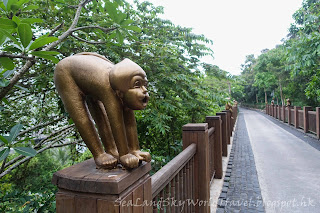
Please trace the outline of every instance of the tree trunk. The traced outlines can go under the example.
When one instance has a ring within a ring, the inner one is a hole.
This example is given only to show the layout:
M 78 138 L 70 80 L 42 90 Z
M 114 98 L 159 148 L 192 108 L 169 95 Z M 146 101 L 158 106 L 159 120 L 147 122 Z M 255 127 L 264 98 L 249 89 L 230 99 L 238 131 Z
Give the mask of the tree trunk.
M 265 94 L 265 103 L 267 103 L 267 94 L 266 89 L 264 90 Z
M 283 107 L 284 105 L 284 100 L 283 95 L 281 81 L 279 76 L 279 84 L 280 94 L 282 105 Z

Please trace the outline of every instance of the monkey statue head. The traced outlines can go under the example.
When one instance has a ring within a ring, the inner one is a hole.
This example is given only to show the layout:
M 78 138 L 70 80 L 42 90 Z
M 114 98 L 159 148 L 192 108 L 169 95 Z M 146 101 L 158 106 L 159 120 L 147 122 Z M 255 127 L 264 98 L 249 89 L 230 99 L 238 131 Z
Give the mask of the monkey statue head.
M 285 101 L 287 101 L 287 106 L 291 106 L 291 100 L 289 98 Z
M 115 65 L 110 72 L 109 77 L 111 87 L 115 91 L 122 101 L 123 105 L 133 110 L 141 110 L 145 108 L 148 104 L 149 98 L 147 87 L 148 82 L 146 74 L 142 68 L 138 65 L 129 59 L 124 59 L 124 60 Z

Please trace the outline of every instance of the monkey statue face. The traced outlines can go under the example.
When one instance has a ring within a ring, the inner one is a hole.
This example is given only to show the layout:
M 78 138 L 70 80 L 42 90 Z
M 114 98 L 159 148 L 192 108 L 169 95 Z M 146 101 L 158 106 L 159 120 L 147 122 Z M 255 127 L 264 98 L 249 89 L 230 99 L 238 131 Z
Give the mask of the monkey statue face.
M 123 94 L 122 100 L 124 104 L 124 105 L 133 110 L 140 110 L 144 109 L 147 105 L 149 100 L 149 97 L 147 87 L 148 81 L 145 74 L 144 73 L 140 73 L 140 74 L 133 76 L 130 82 L 129 86 L 130 86 L 128 90 Z

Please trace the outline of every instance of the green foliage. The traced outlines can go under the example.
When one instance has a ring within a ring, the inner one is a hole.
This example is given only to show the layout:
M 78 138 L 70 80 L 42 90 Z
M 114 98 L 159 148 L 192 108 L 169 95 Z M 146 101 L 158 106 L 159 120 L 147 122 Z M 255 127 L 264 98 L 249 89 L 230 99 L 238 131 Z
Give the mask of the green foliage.
M 116 0 L 90 1 L 76 2 L 71 0 L 43 1 L 38 0 L 26 1 L 9 0 L 0 2 L 0 95 L 2 103 L 0 109 L 0 160 L 2 164 L 1 182 L 0 209 L 4 212 L 54 212 L 54 194 L 56 189 L 50 182 L 53 172 L 92 157 L 91 153 L 87 150 L 64 109 L 62 102 L 55 91 L 53 72 L 55 64 L 63 58 L 79 52 L 96 52 L 116 63 L 125 58 L 129 58 L 141 66 L 146 72 L 150 83 L 148 88 L 151 98 L 146 110 L 136 112 L 140 144 L 142 149 L 151 152 L 153 172 L 159 169 L 182 150 L 181 127 L 188 122 L 204 122 L 205 115 L 213 115 L 222 108 L 230 96 L 229 86 L 243 96 L 237 84 L 240 80 L 216 66 L 201 63 L 201 56 L 213 56 L 213 51 L 207 46 L 213 42 L 202 35 L 193 34 L 192 29 L 174 25 L 171 21 L 159 18 L 164 8 L 155 6 L 149 2 L 136 2 L 134 7 L 124 1 Z M 11 161 L 17 162 L 19 169 L 13 169 Z M 36 156 L 25 162 L 19 161 L 34 155 L 37 152 Z M 76 10 L 79 6 L 81 14 L 76 17 Z M 15 152 L 9 153 L 11 147 Z
M 55 186 L 51 184 L 52 174 L 56 171 L 62 168 L 59 162 L 48 153 L 44 154 L 38 155 L 15 171 L 11 175 L 1 179 L 0 182 L 0 202 L 0 208 L 1 212 L 35 212 L 33 211 L 42 212 L 55 212 L 55 193 L 57 190 Z
M 301 8 L 294 13 L 293 16 L 295 23 L 290 26 L 288 38 L 283 44 L 271 50 L 263 51 L 261 55 L 250 64 L 245 64 L 241 76 L 247 83 L 244 90 L 245 96 L 244 101 L 248 103 L 254 103 L 256 98 L 262 100 L 262 94 L 261 90 L 265 90 L 265 94 L 272 97 L 285 103 L 284 99 L 290 98 L 294 105 L 300 105 L 319 106 L 320 102 L 320 89 L 319 85 L 320 67 L 320 62 L 319 58 L 320 54 L 320 36 L 319 27 L 320 3 L 316 0 L 304 0 Z
M 30 147 L 17 147 L 17 144 L 21 144 L 24 140 L 15 141 L 16 138 L 23 127 L 21 124 L 16 124 L 16 125 L 12 127 L 9 133 L 9 135 L 0 135 L 0 145 L 4 145 L 2 148 L 1 152 L 0 150 L 0 161 L 3 161 L 3 164 L 5 164 L 5 162 L 10 152 L 10 150 L 12 147 L 15 152 L 24 156 L 29 156 L 34 157 L 37 153 L 37 151 Z M 3 170 L 3 169 L 1 166 L 0 170 L 0 174 Z

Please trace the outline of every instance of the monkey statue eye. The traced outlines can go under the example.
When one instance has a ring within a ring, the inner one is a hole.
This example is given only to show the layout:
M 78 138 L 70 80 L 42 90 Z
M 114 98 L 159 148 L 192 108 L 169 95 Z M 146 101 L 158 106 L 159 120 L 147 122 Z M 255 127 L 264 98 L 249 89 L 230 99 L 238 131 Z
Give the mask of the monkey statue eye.
M 134 88 L 138 88 L 141 87 L 141 82 L 139 81 L 135 81 L 134 86 Z

